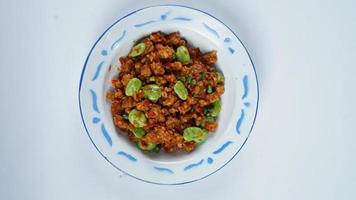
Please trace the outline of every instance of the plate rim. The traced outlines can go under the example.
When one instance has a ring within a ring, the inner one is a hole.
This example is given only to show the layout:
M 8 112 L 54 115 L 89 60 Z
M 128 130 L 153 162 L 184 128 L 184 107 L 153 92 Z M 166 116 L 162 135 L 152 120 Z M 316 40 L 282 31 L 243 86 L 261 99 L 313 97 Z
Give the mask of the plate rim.
M 152 5 L 140 8 L 133 11 L 121 17 L 113 23 L 100 35 L 91 48 L 85 60 L 82 70 L 79 82 L 78 95 L 79 109 L 82 121 L 83 124 L 88 137 L 95 148 L 104 159 L 115 168 L 121 172 L 131 177 L 144 182 L 152 184 L 161 185 L 179 185 L 186 184 L 198 181 L 206 178 L 215 173 L 219 171 L 223 168 L 234 159 L 241 150 L 249 138 L 255 124 L 258 112 L 259 102 L 259 82 L 254 63 L 247 49 L 243 43 L 233 30 L 221 20 L 211 14 L 207 12 L 190 6 L 178 4 L 155 4 L 157 5 Z M 90 135 L 82 112 L 81 99 L 80 97 L 82 84 L 85 70 L 87 66 L 88 61 L 94 49 L 98 43 L 109 30 L 115 25 L 125 18 L 138 12 L 142 10 L 154 7 L 165 7 L 163 6 L 180 7 L 191 9 L 205 14 L 213 18 L 219 22 L 231 31 L 233 35 L 237 38 L 246 52 L 251 63 L 254 73 L 256 81 L 257 93 L 257 97 L 256 108 L 252 124 L 247 136 L 241 146 L 231 158 L 225 163 L 220 167 L 214 171 L 202 177 L 192 180 L 183 182 L 173 183 L 160 183 L 142 179 L 126 172 L 118 167 L 114 164 L 102 153 L 94 142 Z

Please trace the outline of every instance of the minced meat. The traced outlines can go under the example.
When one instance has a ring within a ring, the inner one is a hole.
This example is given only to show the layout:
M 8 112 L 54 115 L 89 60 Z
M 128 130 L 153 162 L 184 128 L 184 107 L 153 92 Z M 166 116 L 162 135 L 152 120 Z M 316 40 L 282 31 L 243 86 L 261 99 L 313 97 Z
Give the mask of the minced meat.
M 188 41 L 181 37 L 178 31 L 168 34 L 160 32 L 155 32 L 141 40 L 132 50 L 130 54 L 119 59 L 120 65 L 118 77 L 111 81 L 114 90 L 107 93 L 106 97 L 111 103 L 111 110 L 115 126 L 123 131 L 131 141 L 138 143 L 138 147 L 144 150 L 157 150 L 162 149 L 167 152 L 182 150 L 192 152 L 200 141 L 196 139 L 197 135 L 193 132 L 185 131 L 191 127 L 196 127 L 202 134 L 214 132 L 218 126 L 216 119 L 221 106 L 220 99 L 224 91 L 224 82 L 222 73 L 217 71 L 215 64 L 218 58 L 215 50 L 203 53 L 197 48 L 189 46 Z M 140 113 L 139 119 L 134 119 L 133 112 Z M 183 83 L 183 89 L 177 87 L 177 82 Z M 138 122 L 133 120 L 142 120 Z

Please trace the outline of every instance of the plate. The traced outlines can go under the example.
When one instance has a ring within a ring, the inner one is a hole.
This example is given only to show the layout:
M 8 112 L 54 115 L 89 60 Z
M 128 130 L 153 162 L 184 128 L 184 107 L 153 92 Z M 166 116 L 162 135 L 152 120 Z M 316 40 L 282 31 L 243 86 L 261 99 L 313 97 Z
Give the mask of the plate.
M 205 178 L 224 167 L 230 160 L 234 158 L 244 145 L 250 134 L 255 121 L 258 105 L 258 86 L 256 73 L 249 54 L 240 40 L 233 31 L 222 22 L 213 16 L 203 11 L 193 8 L 177 5 L 161 5 L 139 9 L 123 17 L 110 26 L 98 39 L 90 51 L 84 65 L 79 84 L 79 106 L 82 119 L 86 132 L 94 146 L 107 162 L 117 169 L 135 178 L 146 182 L 158 184 L 181 184 L 188 183 Z M 203 52 L 217 50 L 218 57 L 217 66 L 225 76 L 225 92 L 222 97 L 222 110 L 218 118 L 219 128 L 215 133 L 209 134 L 209 138 L 192 153 L 181 153 L 170 155 L 162 153 L 154 155 L 148 155 L 140 151 L 120 133 L 116 129 L 113 123 L 110 108 L 110 102 L 106 100 L 105 95 L 106 91 L 111 90 L 110 80 L 118 74 L 119 63 L 118 58 L 127 54 L 137 39 L 149 34 L 155 31 L 171 32 L 179 31 L 182 37 L 186 38 L 192 46 L 199 47 Z

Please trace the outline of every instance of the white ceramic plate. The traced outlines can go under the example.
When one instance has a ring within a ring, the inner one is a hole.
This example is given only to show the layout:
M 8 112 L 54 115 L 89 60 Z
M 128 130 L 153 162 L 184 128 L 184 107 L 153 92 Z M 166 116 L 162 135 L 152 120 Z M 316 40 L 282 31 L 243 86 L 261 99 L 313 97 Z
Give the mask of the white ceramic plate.
M 80 80 L 79 97 L 79 104 L 83 122 L 88 135 L 99 153 L 114 167 L 137 179 L 151 183 L 162 184 L 182 184 L 192 182 L 207 177 L 220 169 L 230 161 L 239 151 L 246 141 L 252 129 L 255 120 L 258 104 L 258 84 L 253 64 L 245 48 L 237 36 L 223 23 L 208 13 L 189 7 L 174 5 L 160 5 L 141 9 L 133 12 L 118 20 L 103 33 L 91 49 L 84 66 Z M 199 48 L 203 51 L 217 50 L 218 58 L 217 66 L 225 76 L 225 92 L 222 97 L 222 110 L 218 119 L 219 127 L 216 133 L 210 134 L 208 139 L 193 152 L 189 154 L 177 154 L 173 155 L 161 154 L 150 157 L 139 150 L 122 135 L 118 134 L 113 123 L 110 108 L 110 103 L 105 98 L 105 92 L 110 89 L 110 81 L 118 72 L 118 58 L 127 54 L 136 40 L 155 31 L 172 32 L 177 31 L 194 46 Z

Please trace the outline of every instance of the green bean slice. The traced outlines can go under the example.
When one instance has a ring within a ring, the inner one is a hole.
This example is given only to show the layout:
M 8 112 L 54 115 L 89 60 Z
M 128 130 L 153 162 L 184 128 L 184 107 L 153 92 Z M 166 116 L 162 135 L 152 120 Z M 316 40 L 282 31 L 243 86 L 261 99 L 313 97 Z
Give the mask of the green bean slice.
M 150 82 L 154 82 L 156 80 L 154 76 L 150 76 L 152 77 L 149 77 L 148 81 Z
M 138 44 L 133 47 L 129 55 L 129 57 L 136 57 L 144 53 L 146 48 L 146 47 L 145 43 L 142 42 Z
M 137 78 L 132 78 L 128 83 L 125 89 L 125 95 L 128 96 L 132 96 L 137 92 L 139 91 L 142 85 L 142 82 Z
M 210 84 L 207 88 L 206 92 L 210 94 L 211 93 L 213 92 L 213 89 L 211 85 Z
M 158 85 L 154 84 L 149 84 L 151 85 L 147 85 L 143 87 L 144 95 L 145 98 L 147 98 L 152 101 L 157 101 L 161 96 L 161 90 Z
M 176 94 L 177 94 L 180 99 L 185 100 L 186 100 L 188 96 L 188 92 L 185 86 L 181 81 L 177 81 L 175 85 L 174 86 L 174 90 Z
M 158 145 L 154 143 L 150 143 L 146 145 L 148 146 L 144 146 L 141 141 L 138 141 L 137 143 L 137 147 L 142 150 L 147 151 L 155 150 L 157 146 Z
M 205 78 L 207 74 L 208 73 L 204 71 L 200 73 L 200 77 L 201 79 L 205 79 Z
M 191 84 L 193 79 L 193 76 L 190 74 L 189 74 L 186 80 L 188 84 Z
M 223 74 L 220 72 L 216 72 L 217 78 L 217 83 L 223 83 L 225 79 Z
M 206 123 L 207 122 L 210 122 L 211 123 L 216 121 L 216 117 L 209 116 L 205 118 Z
M 215 117 L 217 117 L 221 110 L 221 99 L 220 99 L 216 101 L 212 104 L 212 108 L 210 110 L 210 116 Z
M 208 115 L 210 111 L 209 108 L 210 107 L 205 107 L 203 111 L 204 116 L 205 115 Z
M 179 76 L 177 79 L 183 82 L 186 82 L 186 77 L 184 76 Z
M 185 129 L 184 128 L 183 136 L 184 140 L 189 141 L 193 141 L 197 143 L 200 143 L 206 140 L 208 136 L 208 131 L 204 129 L 202 129 L 198 127 L 189 127 Z
M 136 127 L 144 127 L 147 120 L 143 112 L 139 111 L 135 109 L 134 109 L 130 111 L 128 118 L 130 123 L 134 125 Z
M 146 133 L 144 129 L 145 128 L 139 127 L 135 127 L 133 130 L 133 132 L 136 138 L 142 138 Z
M 176 51 L 176 56 L 179 61 L 183 64 L 185 65 L 189 63 L 190 63 L 190 57 L 188 49 L 184 46 L 179 46 Z
M 203 121 L 202 121 L 197 125 L 204 128 L 206 123 L 211 123 L 216 122 L 216 117 L 208 116 L 204 118 Z

